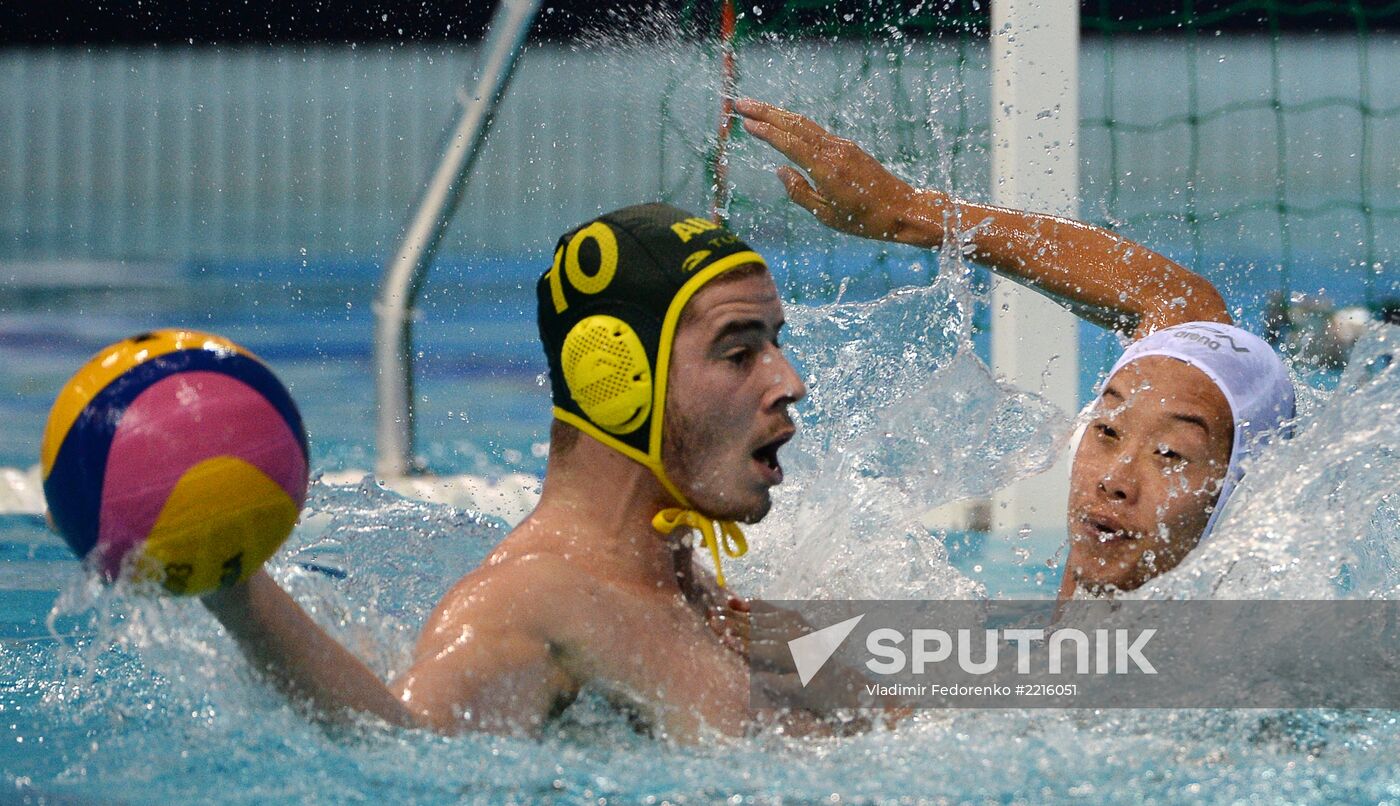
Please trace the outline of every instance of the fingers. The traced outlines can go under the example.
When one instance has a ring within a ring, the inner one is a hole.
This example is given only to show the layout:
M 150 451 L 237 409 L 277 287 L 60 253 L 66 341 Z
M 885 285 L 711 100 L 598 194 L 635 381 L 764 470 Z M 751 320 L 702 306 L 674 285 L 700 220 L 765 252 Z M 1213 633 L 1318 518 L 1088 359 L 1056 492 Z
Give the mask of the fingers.
M 779 109 L 770 104 L 750 98 L 734 99 L 733 106 L 735 112 L 746 117 L 767 122 L 772 122 L 773 113 Z
M 747 642 L 746 650 L 751 670 L 784 675 L 796 675 L 796 669 L 791 653 L 786 644 L 769 640 L 758 641 L 751 639 Z
M 748 119 L 743 122 L 744 129 L 751 135 L 769 144 L 793 162 L 806 169 L 812 165 L 816 152 L 815 146 L 805 141 L 792 131 L 767 123 Z
M 741 635 L 731 632 L 725 632 L 718 635 L 722 646 L 743 658 L 747 659 L 749 651 L 749 644 L 747 636 Z
M 707 623 L 711 629 L 720 639 L 722 644 L 735 653 L 747 658 L 750 633 L 749 614 L 749 603 L 741 598 L 731 594 L 727 598 L 727 607 L 716 602 L 709 603 L 707 615 Z
M 828 134 L 826 130 L 808 118 L 773 105 L 753 99 L 746 98 L 735 101 L 734 110 L 746 118 L 772 126 L 778 129 L 790 132 L 796 136 L 806 140 L 816 141 Z
M 748 133 L 770 144 L 785 156 L 805 169 L 812 165 L 820 153 L 822 143 L 831 136 L 821 127 L 807 118 L 771 105 L 749 99 L 743 99 L 735 103 L 735 110 L 744 116 L 743 126 Z
M 803 175 L 795 169 L 788 166 L 783 166 L 777 169 L 777 175 L 783 183 L 791 200 L 814 215 L 823 220 L 830 211 L 830 202 L 815 190 Z

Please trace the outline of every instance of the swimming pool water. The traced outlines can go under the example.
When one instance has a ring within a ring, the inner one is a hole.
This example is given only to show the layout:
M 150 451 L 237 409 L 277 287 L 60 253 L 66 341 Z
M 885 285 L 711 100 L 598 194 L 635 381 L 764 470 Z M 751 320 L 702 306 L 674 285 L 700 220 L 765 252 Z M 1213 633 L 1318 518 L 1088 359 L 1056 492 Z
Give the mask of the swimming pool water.
M 679 749 L 639 736 L 609 707 L 587 695 L 538 741 L 478 736 L 450 738 L 365 727 L 327 731 L 313 726 L 250 677 L 205 615 L 187 602 L 125 600 L 71 584 L 65 596 L 96 600 L 97 608 L 54 625 L 66 638 L 57 643 L 33 625 L 6 626 L 0 766 L 15 795 L 45 792 L 104 800 L 159 802 L 181 797 L 232 803 L 384 801 L 395 802 L 833 802 L 890 801 L 1034 803 L 1096 800 L 1110 803 L 1171 802 L 1384 802 L 1400 793 L 1391 761 L 1400 745 L 1400 726 L 1392 713 L 1224 711 L 925 712 L 897 730 L 838 740 L 795 742 L 772 736 Z M 379 671 L 394 667 L 437 588 L 477 562 L 500 530 L 458 513 L 395 499 L 375 489 L 315 489 L 311 506 L 317 521 L 294 536 L 289 552 L 353 569 L 344 581 L 279 565 L 281 580 Z
M 32 516 L 0 516 L 0 796 L 163 802 L 181 797 L 224 802 L 700 802 L 935 801 L 958 802 L 1400 801 L 1398 717 L 1386 712 L 1138 711 L 924 712 L 897 730 L 844 739 L 797 742 L 774 736 L 688 748 L 670 747 L 634 733 L 624 719 L 588 695 L 538 741 L 478 736 L 447 738 L 360 725 L 329 731 L 312 725 L 252 677 L 209 617 L 190 601 L 133 598 L 86 582 L 64 547 Z M 910 378 L 877 406 L 830 383 L 815 386 L 772 518 L 752 531 L 753 556 L 730 570 L 737 590 L 768 592 L 802 582 L 821 595 L 854 596 L 869 590 L 924 596 L 1052 597 L 1058 579 L 1059 544 L 1055 536 L 918 533 L 910 523 L 931 497 L 996 484 L 1052 445 L 1058 416 L 1007 394 L 957 344 L 919 339 L 912 362 L 902 344 L 871 337 L 842 355 L 877 373 Z M 373 420 L 369 373 L 372 266 L 191 268 L 187 285 L 166 290 L 65 290 L 35 294 L 0 314 L 0 465 L 31 465 L 47 406 L 66 376 L 102 344 L 150 327 L 184 325 L 226 334 L 264 356 L 293 391 L 312 435 L 312 466 L 328 471 L 371 467 Z M 271 568 L 305 606 L 383 675 L 401 668 L 422 618 L 449 584 L 475 565 L 506 528 L 493 519 L 397 497 L 374 487 L 314 485 L 305 518 Z M 420 330 L 420 448 L 438 472 L 539 472 L 548 411 L 531 309 L 538 258 L 516 257 L 441 268 L 427 288 Z M 1379 504 L 1400 460 L 1394 436 L 1377 427 L 1365 468 L 1319 446 L 1318 472 L 1301 480 L 1264 467 L 1253 499 L 1266 513 L 1230 547 L 1246 555 L 1267 542 L 1308 551 L 1255 592 L 1337 591 L 1336 564 L 1319 551 L 1309 512 L 1336 509 L 1324 528 L 1358 531 L 1366 550 L 1336 547 L 1356 567 L 1349 595 L 1385 595 L 1400 578 L 1393 563 L 1367 558 L 1400 545 L 1394 496 Z M 933 290 L 893 299 L 878 288 L 847 287 L 845 307 L 831 307 L 815 294 L 790 309 L 790 343 L 812 377 L 843 378 L 823 361 L 844 345 L 826 322 L 841 319 L 841 333 L 873 332 L 937 312 L 966 335 L 977 312 L 956 309 L 942 280 Z M 1400 414 L 1393 374 L 1357 412 L 1318 392 L 1312 433 L 1355 454 L 1342 426 Z M 973 418 L 1010 412 L 1035 428 L 1004 438 L 922 415 L 930 410 Z M 1112 340 L 1085 335 L 1084 388 L 1113 356 Z M 877 430 L 897 421 L 911 428 L 910 440 L 865 442 L 856 421 Z M 1205 579 L 1227 578 L 1222 559 L 1161 595 L 1181 595 Z M 785 288 L 808 281 L 794 268 Z M 1231 289 L 1248 302 L 1259 290 Z

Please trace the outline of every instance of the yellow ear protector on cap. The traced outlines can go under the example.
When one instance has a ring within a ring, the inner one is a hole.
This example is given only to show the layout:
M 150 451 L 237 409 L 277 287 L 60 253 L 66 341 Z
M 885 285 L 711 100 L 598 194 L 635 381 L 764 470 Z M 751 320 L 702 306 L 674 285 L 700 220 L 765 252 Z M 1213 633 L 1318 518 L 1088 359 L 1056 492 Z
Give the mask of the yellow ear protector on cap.
M 590 420 L 611 434 L 628 434 L 640 427 L 650 413 L 652 405 L 652 377 L 645 350 L 636 332 L 624 321 L 614 316 L 594 315 L 581 320 L 569 332 L 564 341 L 561 359 L 562 371 L 571 396 Z
M 550 369 L 549 377 L 555 417 L 649 469 L 678 505 L 656 513 L 652 526 L 664 536 L 684 527 L 698 530 L 715 563 L 716 582 L 725 585 L 720 555 L 741 556 L 747 547 L 738 524 L 709 518 L 697 511 L 667 475 L 662 457 L 665 406 L 672 344 L 684 306 L 703 286 L 729 271 L 752 264 L 765 265 L 763 258 L 729 231 L 691 213 L 663 204 L 644 204 L 613 211 L 564 234 L 556 245 L 551 265 L 536 282 L 539 333 Z
M 561 367 L 571 397 L 594 424 L 611 434 L 630 434 L 646 421 L 652 407 L 652 378 L 644 347 L 636 332 L 624 320 L 608 315 L 592 315 L 578 322 L 565 337 L 561 353 Z M 711 520 L 691 509 L 667 508 L 657 513 L 652 522 L 654 529 L 666 535 L 681 527 L 698 528 L 715 564 L 717 583 L 723 588 L 726 583 L 720 558 L 721 546 Z M 740 557 L 748 550 L 745 536 L 736 523 L 725 521 L 720 524 L 723 537 L 722 550 L 731 557 Z M 653 471 L 680 501 L 685 501 L 657 465 Z

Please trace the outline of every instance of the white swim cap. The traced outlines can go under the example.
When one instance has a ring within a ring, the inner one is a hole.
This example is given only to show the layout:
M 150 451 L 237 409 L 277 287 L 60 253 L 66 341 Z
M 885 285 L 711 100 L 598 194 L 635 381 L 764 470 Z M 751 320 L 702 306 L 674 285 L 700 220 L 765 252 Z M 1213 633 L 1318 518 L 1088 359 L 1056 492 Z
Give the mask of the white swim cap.
M 1248 454 L 1262 444 L 1287 421 L 1295 416 L 1295 391 L 1286 367 L 1271 346 L 1259 337 L 1232 325 L 1210 322 L 1190 322 L 1156 331 L 1130 345 L 1110 371 L 1108 379 L 1132 361 L 1149 356 L 1168 356 L 1184 362 L 1204 372 L 1222 392 L 1230 406 L 1234 424 L 1233 443 L 1228 468 L 1217 500 L 1201 537 L 1202 542 L 1209 537 L 1224 506 L 1243 473 L 1241 463 Z

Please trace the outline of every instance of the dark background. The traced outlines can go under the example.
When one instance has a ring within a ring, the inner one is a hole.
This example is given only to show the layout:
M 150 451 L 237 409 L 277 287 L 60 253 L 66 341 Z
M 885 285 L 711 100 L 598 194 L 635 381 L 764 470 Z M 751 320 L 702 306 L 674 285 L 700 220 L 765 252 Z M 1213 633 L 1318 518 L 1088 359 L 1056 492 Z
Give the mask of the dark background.
M 475 41 L 481 37 L 496 3 L 485 0 L 420 0 L 412 3 L 357 0 L 0 0 L 0 46 L 313 43 L 326 42 L 403 43 Z M 1156 34 L 1169 33 L 1194 21 L 1204 30 L 1310 33 L 1400 30 L 1400 10 L 1392 0 L 1335 0 L 1323 3 L 1280 0 L 1264 3 L 1230 0 L 1088 0 L 1080 4 L 1087 33 L 1144 31 Z M 693 12 L 719 0 L 660 0 L 610 3 L 593 0 L 547 0 L 532 30 L 533 40 L 567 40 L 583 34 L 628 29 L 642 20 L 669 13 L 678 20 L 677 27 L 705 28 L 683 22 Z M 913 33 L 986 28 L 989 2 L 964 0 L 831 0 L 823 4 L 804 0 L 805 11 L 788 15 L 789 29 L 853 14 L 859 19 L 901 20 L 908 8 L 922 8 L 925 24 L 909 27 Z M 740 0 L 739 8 L 762 7 L 768 20 L 784 16 L 784 0 Z M 936 13 L 933 25 L 928 24 L 929 9 L 946 9 Z M 705 30 L 684 31 L 701 36 Z

